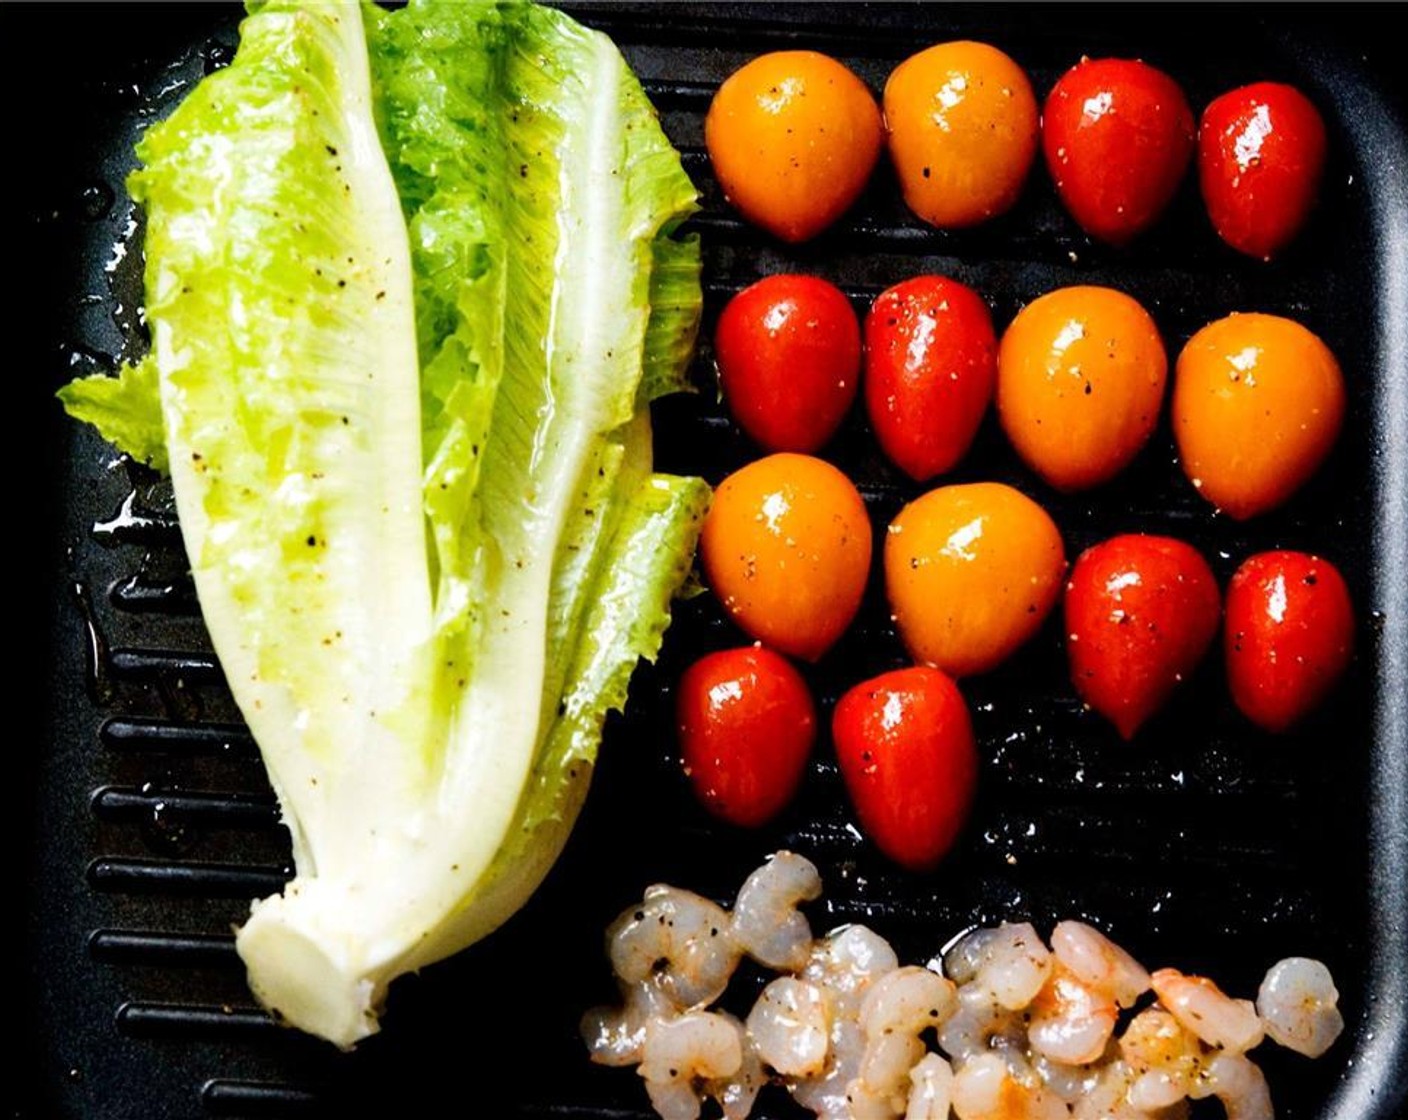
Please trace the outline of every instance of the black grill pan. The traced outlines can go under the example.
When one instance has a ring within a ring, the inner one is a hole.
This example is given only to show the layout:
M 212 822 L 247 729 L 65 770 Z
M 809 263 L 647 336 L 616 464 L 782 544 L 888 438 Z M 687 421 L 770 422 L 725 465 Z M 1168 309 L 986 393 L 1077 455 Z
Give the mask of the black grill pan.
M 1342 989 L 1346 1036 L 1318 1063 L 1269 1048 L 1261 1057 L 1286 1120 L 1391 1120 L 1403 1116 L 1408 1073 L 1408 167 L 1401 78 L 1390 66 L 1391 34 L 1374 8 L 588 4 L 571 10 L 614 36 L 638 71 L 703 195 L 707 336 L 694 369 L 702 393 L 657 408 L 658 462 L 716 480 L 754 455 L 715 403 L 707 333 L 728 296 L 762 274 L 810 270 L 837 281 L 861 309 L 885 286 L 925 270 L 956 276 L 987 296 L 1000 330 L 1024 302 L 1063 283 L 1105 283 L 1130 291 L 1151 309 L 1172 355 L 1197 327 L 1236 308 L 1292 314 L 1324 337 L 1345 365 L 1351 398 L 1344 434 L 1326 470 L 1284 510 L 1244 525 L 1213 516 L 1181 478 L 1166 421 L 1133 469 L 1095 494 L 1059 497 L 1022 468 L 990 420 L 955 480 L 1007 480 L 1047 504 L 1072 555 L 1116 531 L 1165 531 L 1197 544 L 1224 582 L 1244 555 L 1272 546 L 1320 550 L 1346 571 L 1361 622 L 1352 674 L 1325 710 L 1289 738 L 1257 734 L 1234 713 L 1215 657 L 1133 744 L 1125 745 L 1074 699 L 1055 623 L 1008 665 L 967 685 L 984 763 L 975 820 L 954 855 L 932 876 L 898 874 L 858 838 L 825 741 L 797 803 L 775 824 L 751 834 L 716 827 L 695 804 L 676 765 L 669 715 L 674 680 L 693 656 L 740 641 L 707 595 L 681 606 L 658 667 L 638 674 L 627 715 L 610 723 L 593 794 L 561 864 L 526 910 L 489 941 L 394 988 L 382 1032 L 350 1056 L 272 1025 L 247 996 L 230 933 L 252 897 L 273 891 L 292 870 L 269 787 L 210 651 L 182 556 L 168 489 L 63 417 L 50 395 L 65 379 L 141 350 L 138 226 L 122 186 L 136 136 L 203 73 L 229 61 L 239 12 L 229 7 L 3 6 L 0 16 L 12 134 L 6 189 L 21 232 L 10 270 L 19 310 L 8 329 L 25 406 L 12 439 L 22 512 L 11 528 L 11 552 L 38 560 L 11 590 L 18 616 L 19 793 L 21 1048 L 12 1055 L 13 1116 L 120 1119 L 420 1115 L 611 1120 L 650 1116 L 636 1076 L 589 1066 L 575 1030 L 582 1009 L 613 996 L 600 931 L 653 880 L 678 881 L 724 900 L 765 853 L 788 845 L 818 860 L 828 884 L 813 925 L 865 920 L 917 961 L 972 923 L 1081 916 L 1107 929 L 1146 962 L 1208 972 L 1248 996 L 1270 962 L 1295 953 L 1326 959 Z M 956 37 L 991 40 L 1027 67 L 1039 96 L 1082 54 L 1143 57 L 1181 80 L 1196 110 L 1231 86 L 1270 77 L 1300 84 L 1326 112 L 1333 144 L 1321 206 L 1299 244 L 1271 267 L 1238 258 L 1211 234 L 1191 180 L 1157 229 L 1123 253 L 1091 244 L 1062 212 L 1040 167 L 1014 213 L 977 231 L 943 234 L 918 225 L 883 169 L 855 212 L 813 244 L 789 249 L 762 236 L 724 208 L 702 148 L 702 117 L 716 83 L 756 52 L 803 46 L 839 55 L 879 91 L 891 67 L 918 47 Z M 904 660 L 874 585 L 855 628 L 809 675 L 825 710 L 848 684 Z M 885 464 L 857 416 L 824 453 L 860 482 L 878 530 L 918 490 Z M 781 1120 L 799 1115 L 780 1091 L 765 1090 L 756 1114 Z

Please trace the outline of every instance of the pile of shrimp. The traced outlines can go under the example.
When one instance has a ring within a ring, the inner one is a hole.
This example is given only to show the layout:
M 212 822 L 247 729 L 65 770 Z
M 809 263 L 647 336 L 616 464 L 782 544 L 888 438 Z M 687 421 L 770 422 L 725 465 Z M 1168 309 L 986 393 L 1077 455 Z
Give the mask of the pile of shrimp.
M 1303 958 L 1284 959 L 1269 970 L 1254 1003 L 1225 995 L 1211 980 L 1166 968 L 1151 973 L 1090 925 L 1063 920 L 1045 944 L 1030 923 L 1008 924 L 967 933 L 928 967 L 902 966 L 887 941 L 863 925 L 847 925 L 817 939 L 799 906 L 821 896 L 821 877 L 811 861 L 786 851 L 775 854 L 746 880 L 731 911 L 687 890 L 657 884 L 607 929 L 607 949 L 622 995 L 622 1006 L 588 1010 L 580 1027 L 593 1061 L 610 1066 L 637 1066 L 655 1111 L 665 1120 L 694 1120 L 711 1097 L 727 1120 L 744 1120 L 764 1083 L 777 1082 L 822 1120 L 1183 1120 L 1193 1099 L 1219 1098 L 1230 1120 L 1273 1120 L 1267 1080 L 1247 1054 L 1267 1037 L 1310 1058 L 1323 1054 L 1344 1028 L 1332 979 L 1324 964 Z M 775 973 L 744 1020 L 713 1009 L 744 955 Z

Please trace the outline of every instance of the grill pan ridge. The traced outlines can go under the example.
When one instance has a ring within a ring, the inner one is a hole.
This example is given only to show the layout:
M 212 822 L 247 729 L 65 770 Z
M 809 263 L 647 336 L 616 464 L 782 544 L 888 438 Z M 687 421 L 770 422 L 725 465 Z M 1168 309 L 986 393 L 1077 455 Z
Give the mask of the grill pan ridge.
M 1401 78 L 1385 76 L 1364 9 L 1215 16 L 1221 33 L 1205 37 L 1197 9 L 912 5 L 600 4 L 568 5 L 573 15 L 612 34 L 638 73 L 703 195 L 705 322 L 693 375 L 703 392 L 656 407 L 658 467 L 719 478 L 755 455 L 714 400 L 709 332 L 727 297 L 771 271 L 812 271 L 836 281 L 861 311 L 888 284 L 928 270 L 969 282 L 989 301 L 999 330 L 1025 301 L 1064 283 L 1103 283 L 1129 291 L 1149 307 L 1172 355 L 1201 324 L 1237 308 L 1289 313 L 1323 336 L 1342 360 L 1351 392 L 1344 436 L 1326 468 L 1287 508 L 1245 525 L 1212 515 L 1181 478 L 1167 421 L 1125 476 L 1089 495 L 1057 496 L 1021 467 L 989 418 L 955 480 L 1009 481 L 1048 506 L 1071 555 L 1116 531 L 1172 532 L 1198 546 L 1224 582 L 1246 554 L 1274 546 L 1323 551 L 1345 570 L 1362 623 L 1352 674 L 1328 706 L 1289 738 L 1261 736 L 1235 715 L 1213 655 L 1172 709 L 1126 746 L 1081 708 L 1068 682 L 1055 622 L 1007 666 L 966 684 L 984 765 L 979 803 L 961 846 L 932 877 L 907 876 L 884 863 L 855 832 L 828 744 L 820 743 L 799 799 L 775 824 L 745 834 L 713 825 L 693 801 L 673 757 L 672 682 L 699 652 L 739 643 L 708 595 L 680 604 L 658 666 L 638 672 L 626 715 L 610 722 L 589 804 L 560 864 L 528 907 L 495 937 L 394 987 L 383 1031 L 350 1056 L 274 1025 L 247 994 L 231 931 L 252 898 L 276 890 L 292 870 L 274 799 L 201 624 L 167 487 L 61 416 L 49 395 L 67 378 L 141 350 L 140 223 L 121 186 L 139 130 L 234 50 L 235 8 L 10 8 L 5 43 L 66 38 L 75 88 L 21 126 L 20 149 L 37 153 L 42 190 L 26 201 L 19 258 L 37 269 L 27 360 L 41 445 L 36 525 L 44 596 L 19 595 L 38 647 L 25 672 L 40 717 L 23 744 L 24 978 L 16 1117 L 149 1118 L 367 1116 L 449 1100 L 468 1116 L 602 1120 L 652 1116 L 634 1074 L 589 1066 L 575 1027 L 584 1008 L 613 998 L 600 930 L 651 881 L 677 881 L 724 901 L 765 853 L 786 845 L 817 859 L 827 883 L 813 926 L 863 920 L 892 940 L 903 959 L 925 960 L 962 927 L 984 922 L 1082 917 L 1105 928 L 1146 962 L 1208 972 L 1246 996 L 1272 961 L 1295 953 L 1325 958 L 1339 983 L 1349 1030 L 1320 1062 L 1259 1050 L 1283 1120 L 1396 1120 L 1408 1099 L 1408 173 Z M 1165 220 L 1127 252 L 1093 246 L 1064 214 L 1039 167 L 1014 213 L 979 230 L 940 234 L 916 222 L 883 168 L 855 212 L 811 245 L 785 248 L 744 224 L 722 202 L 702 146 L 702 118 L 719 80 L 762 50 L 810 47 L 838 55 L 878 91 L 892 66 L 920 46 L 957 37 L 994 41 L 1027 68 L 1039 97 L 1081 54 L 1142 57 L 1179 78 L 1197 109 L 1222 90 L 1267 76 L 1301 84 L 1327 113 L 1333 148 L 1321 205 L 1298 245 L 1270 267 L 1238 258 L 1211 234 L 1190 178 Z M 858 622 L 809 675 L 824 713 L 850 683 L 904 661 L 874 578 Z M 858 480 L 877 531 L 920 490 L 887 465 L 855 414 L 823 454 Z M 766 1089 L 755 1114 L 773 1120 L 800 1117 L 782 1092 Z M 735 984 L 739 1010 L 762 983 L 746 970 Z

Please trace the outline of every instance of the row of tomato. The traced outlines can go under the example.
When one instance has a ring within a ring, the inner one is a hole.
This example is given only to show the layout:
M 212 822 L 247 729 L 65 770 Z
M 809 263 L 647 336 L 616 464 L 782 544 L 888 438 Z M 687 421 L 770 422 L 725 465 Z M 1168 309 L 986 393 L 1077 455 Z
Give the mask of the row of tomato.
M 1060 597 L 1066 564 L 1059 533 L 1039 505 L 1007 486 L 984 483 L 937 488 L 904 508 L 887 529 L 884 554 L 886 590 L 900 636 L 917 665 L 858 683 L 840 699 L 832 716 L 832 739 L 842 776 L 861 825 L 880 851 L 911 870 L 929 869 L 951 848 L 971 805 L 979 766 L 968 709 L 954 678 L 989 670 L 1037 632 Z M 734 620 L 760 643 L 707 655 L 685 671 L 676 698 L 683 767 L 703 804 L 724 820 L 743 826 L 761 825 L 786 806 L 800 781 L 816 737 L 817 711 L 805 679 L 778 650 L 813 659 L 847 626 L 861 598 L 870 548 L 869 528 L 853 487 L 835 468 L 810 457 L 781 454 L 753 463 L 723 483 L 701 546 L 706 573 Z M 1352 605 L 1343 577 L 1330 561 L 1298 551 L 1256 553 L 1241 565 L 1228 585 L 1225 605 L 1210 567 L 1194 547 L 1171 537 L 1122 534 L 1082 552 L 1064 586 L 1064 628 L 1071 679 L 1082 700 L 1130 739 L 1205 657 L 1222 622 L 1225 666 L 1232 699 L 1249 720 L 1270 731 L 1286 730 L 1322 701 L 1349 665 L 1355 635 Z M 802 546 L 792 534 L 813 530 L 826 525 L 829 539 Z
M 814 452 L 832 437 L 862 386 L 870 426 L 885 454 L 912 478 L 923 482 L 952 469 L 965 455 L 993 398 L 1002 427 L 1021 458 L 1047 482 L 1063 492 L 1089 488 L 1110 480 L 1133 460 L 1156 428 L 1166 390 L 1168 362 L 1156 322 L 1134 297 L 1106 287 L 1078 286 L 1056 289 L 1023 307 L 998 342 L 987 306 L 973 289 L 946 277 L 925 274 L 897 284 L 876 297 L 861 326 L 847 297 L 831 283 L 813 276 L 782 274 L 767 277 L 734 296 L 721 313 L 714 338 L 722 396 L 742 430 L 770 451 Z M 1171 409 L 1181 465 L 1200 494 L 1235 518 L 1250 517 L 1282 503 L 1316 471 L 1337 438 L 1346 404 L 1343 377 L 1334 355 L 1312 331 L 1284 317 L 1248 312 L 1227 316 L 1198 331 L 1183 348 L 1176 365 Z
M 1207 105 L 1198 128 L 1187 97 L 1173 77 L 1139 60 L 1084 58 L 1057 81 L 1040 111 L 1027 74 L 1012 58 L 989 44 L 961 41 L 938 44 L 911 56 L 892 72 L 883 92 L 883 113 L 863 81 L 839 61 L 812 51 L 783 51 L 759 56 L 733 73 L 719 88 L 705 121 L 705 137 L 714 171 L 727 199 L 748 219 L 787 241 L 804 241 L 828 227 L 857 200 L 887 145 L 906 203 L 922 220 L 942 228 L 971 226 L 1005 212 L 1018 200 L 1039 145 L 1061 201 L 1087 234 L 1122 245 L 1153 224 L 1173 198 L 1196 150 L 1199 181 L 1213 226 L 1229 245 L 1248 255 L 1267 259 L 1293 240 L 1313 206 L 1325 162 L 1326 128 L 1315 106 L 1292 86 L 1264 81 L 1227 92 Z

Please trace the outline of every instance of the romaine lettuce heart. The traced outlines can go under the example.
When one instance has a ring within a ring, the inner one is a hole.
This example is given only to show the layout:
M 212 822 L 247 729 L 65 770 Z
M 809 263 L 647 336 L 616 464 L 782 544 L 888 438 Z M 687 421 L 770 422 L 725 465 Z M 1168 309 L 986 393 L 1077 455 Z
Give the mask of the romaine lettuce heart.
M 585 794 L 607 710 L 621 707 L 636 660 L 656 654 L 709 497 L 703 482 L 652 474 L 648 402 L 682 386 L 700 312 L 698 244 L 673 236 L 696 196 L 637 81 L 610 40 L 553 11 L 524 5 L 414 3 L 401 11 L 280 1 L 253 10 L 231 67 L 209 77 L 142 141 L 131 191 L 147 210 L 146 277 L 153 355 L 115 381 L 74 383 L 64 403 L 130 452 L 169 464 L 188 555 L 214 646 L 267 765 L 293 840 L 297 874 L 282 894 L 257 902 L 236 940 L 256 996 L 287 1021 L 346 1047 L 372 1032 L 389 981 L 482 938 L 521 906 L 560 852 Z

